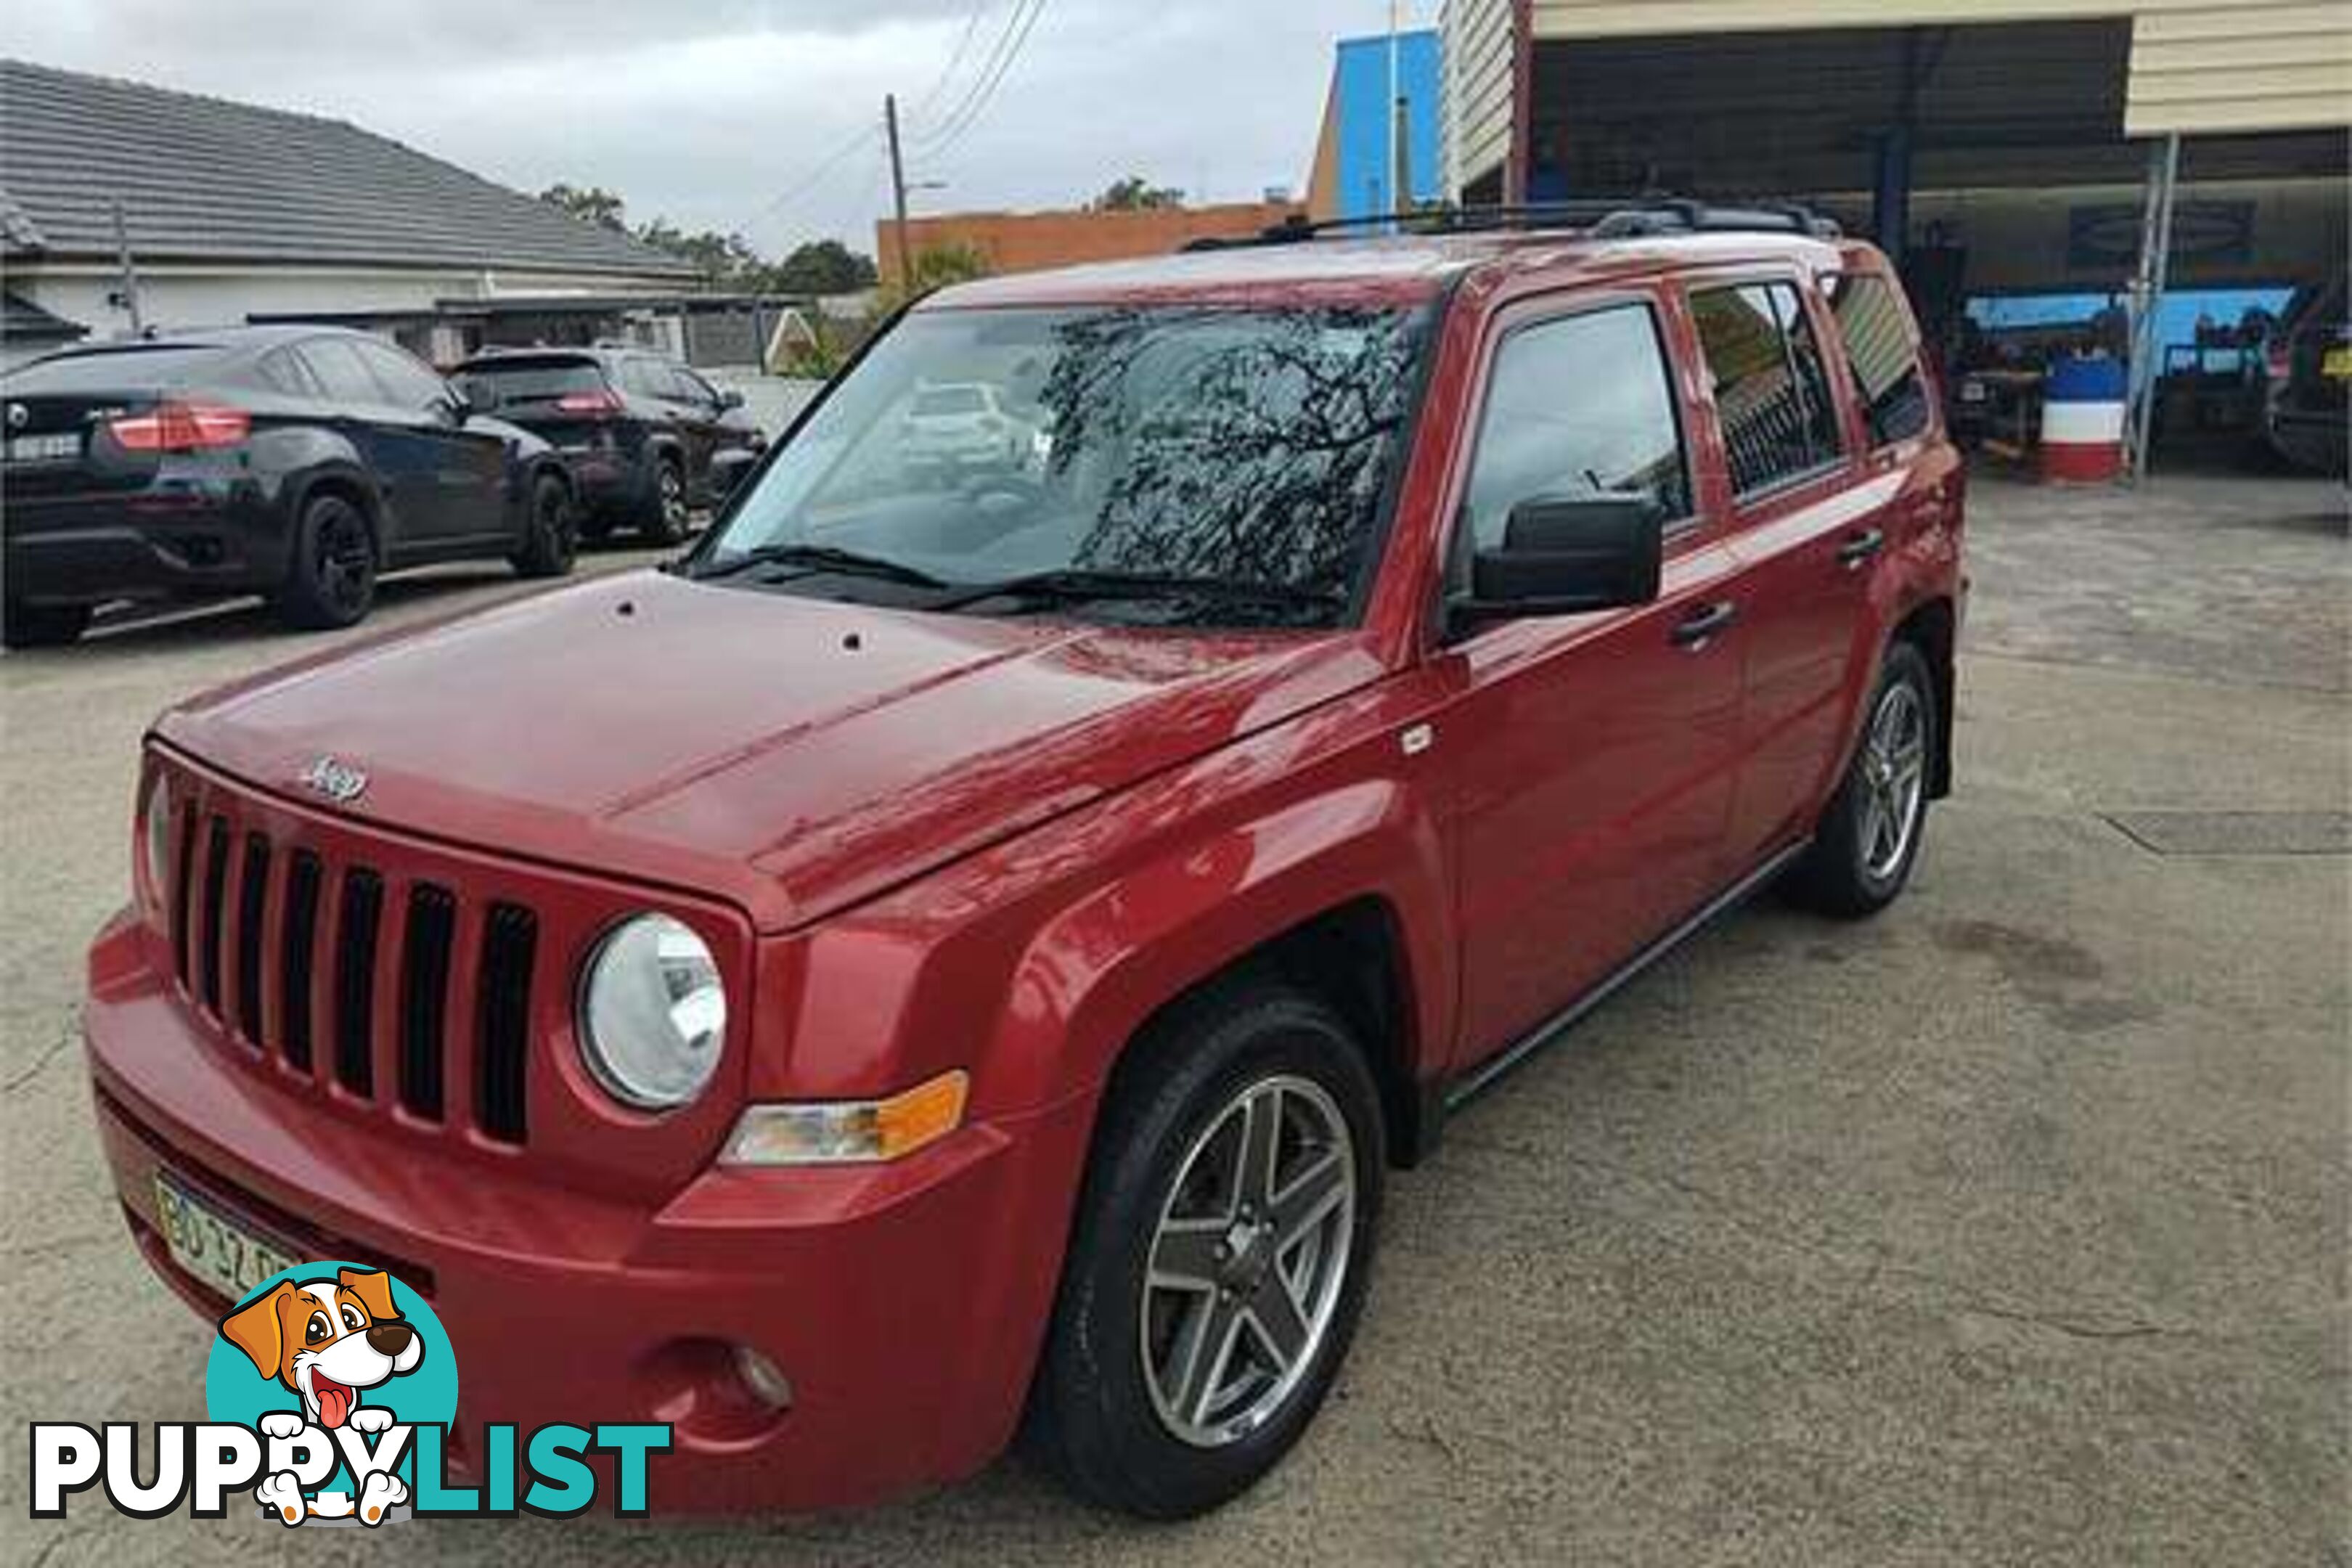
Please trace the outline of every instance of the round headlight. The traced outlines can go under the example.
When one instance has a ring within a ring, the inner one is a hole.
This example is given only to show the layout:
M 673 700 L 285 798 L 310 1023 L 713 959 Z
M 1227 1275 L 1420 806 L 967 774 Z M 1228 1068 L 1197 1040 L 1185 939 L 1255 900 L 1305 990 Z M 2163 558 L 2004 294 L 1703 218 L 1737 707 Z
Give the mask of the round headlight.
M 725 1041 L 726 1001 L 716 961 L 708 944 L 687 924 L 663 914 L 644 914 L 622 922 L 604 936 L 589 958 L 582 986 L 579 1022 L 583 1058 L 596 1079 L 616 1098 L 638 1109 L 663 1110 L 685 1104 L 702 1091 L 717 1068 Z
M 171 792 L 164 774 L 159 770 L 150 776 L 143 809 L 142 843 L 145 885 L 158 910 L 166 899 L 172 863 L 172 826 Z

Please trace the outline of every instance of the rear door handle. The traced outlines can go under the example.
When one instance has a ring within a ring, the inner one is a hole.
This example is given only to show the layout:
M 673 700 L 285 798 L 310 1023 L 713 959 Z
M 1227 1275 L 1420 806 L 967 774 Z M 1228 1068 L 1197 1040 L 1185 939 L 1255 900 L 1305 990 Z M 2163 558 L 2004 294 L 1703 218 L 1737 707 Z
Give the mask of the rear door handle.
M 1670 633 L 1670 640 L 1674 645 L 1696 650 L 1736 623 L 1738 613 L 1738 605 L 1730 601 L 1718 601 L 1696 609 L 1676 623 Z
M 1883 531 L 1874 527 L 1848 536 L 1838 549 L 1837 558 L 1842 566 L 1851 569 L 1862 565 L 1878 554 L 1884 547 L 1885 538 Z

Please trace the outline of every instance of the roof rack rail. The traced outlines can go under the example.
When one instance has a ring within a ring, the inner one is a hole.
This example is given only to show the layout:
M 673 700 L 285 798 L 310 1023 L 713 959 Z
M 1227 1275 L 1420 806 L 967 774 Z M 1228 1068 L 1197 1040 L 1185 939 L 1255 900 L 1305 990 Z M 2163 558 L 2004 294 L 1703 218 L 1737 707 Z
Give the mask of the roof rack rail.
M 1352 217 L 1314 220 L 1297 216 L 1247 237 L 1197 237 L 1180 247 L 1188 252 L 1307 242 L 1327 236 L 1360 231 L 1395 231 L 1423 235 L 1497 232 L 1576 232 L 1608 238 L 1709 232 L 1775 232 L 1833 239 L 1843 233 L 1836 222 L 1799 203 L 1769 201 L 1717 207 L 1694 199 L 1664 195 L 1646 195 L 1630 199 L 1600 198 L 1510 205 L 1439 206 Z

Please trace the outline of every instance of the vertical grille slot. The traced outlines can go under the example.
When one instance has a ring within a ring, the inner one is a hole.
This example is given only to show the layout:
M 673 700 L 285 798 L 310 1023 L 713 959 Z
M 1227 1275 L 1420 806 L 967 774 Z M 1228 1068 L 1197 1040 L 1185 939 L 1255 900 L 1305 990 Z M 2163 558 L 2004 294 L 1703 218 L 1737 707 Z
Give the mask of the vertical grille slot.
M 402 974 L 399 1093 L 402 1105 L 414 1115 L 438 1121 L 443 1111 L 445 1023 L 456 912 L 455 900 L 447 889 L 430 884 L 417 884 L 409 897 Z
M 477 1124 L 486 1135 L 511 1142 L 522 1142 L 526 1133 L 526 1068 L 530 1034 L 530 1016 L 537 932 L 535 917 L 528 909 L 499 901 L 491 905 L 485 920 L 478 992 L 475 1105 Z
M 289 859 L 285 889 L 280 947 L 280 1001 L 279 1046 L 287 1062 L 306 1071 L 312 1063 L 313 967 L 317 919 L 321 876 L 319 859 L 310 852 L 297 850 Z
M 372 1045 L 375 963 L 383 901 L 383 882 L 378 873 L 363 868 L 352 868 L 345 877 L 341 902 L 340 940 L 336 955 L 335 1069 L 337 1080 L 354 1094 L 370 1097 L 373 1091 Z
M 176 975 L 184 989 L 190 983 L 190 904 L 196 837 L 196 814 L 193 803 L 183 805 L 175 840 L 168 895 L 170 900 L 172 938 Z
M 226 879 L 231 837 L 226 817 L 215 815 L 211 818 L 207 836 L 204 890 L 202 948 L 199 979 L 204 1005 L 217 1016 L 221 1009 L 222 985 L 221 967 Z
M 236 963 L 237 1034 L 257 1048 L 263 1044 L 262 1008 L 265 939 L 264 921 L 271 854 L 268 839 L 259 833 L 247 834 L 239 884 Z

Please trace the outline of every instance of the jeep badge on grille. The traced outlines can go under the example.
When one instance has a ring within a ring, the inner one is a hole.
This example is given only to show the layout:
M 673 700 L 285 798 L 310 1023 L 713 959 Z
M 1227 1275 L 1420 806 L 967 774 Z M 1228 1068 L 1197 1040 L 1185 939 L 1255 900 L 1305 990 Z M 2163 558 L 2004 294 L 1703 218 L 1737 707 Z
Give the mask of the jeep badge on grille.
M 364 771 L 341 762 L 331 754 L 315 759 L 296 781 L 314 794 L 341 806 L 348 806 L 357 802 L 366 790 L 370 779 Z

